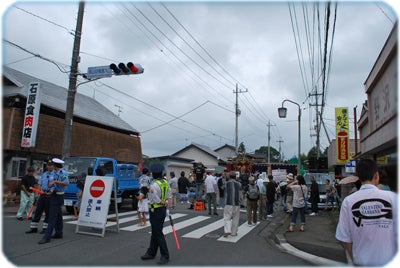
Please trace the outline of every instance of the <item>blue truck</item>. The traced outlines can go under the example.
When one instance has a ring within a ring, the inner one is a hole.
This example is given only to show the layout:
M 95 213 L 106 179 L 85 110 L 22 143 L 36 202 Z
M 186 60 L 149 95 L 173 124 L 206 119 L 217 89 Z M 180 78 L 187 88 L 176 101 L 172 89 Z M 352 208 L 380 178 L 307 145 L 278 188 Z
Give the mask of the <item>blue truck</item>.
M 102 175 L 97 173 L 102 172 L 104 176 L 114 177 L 116 180 L 116 188 L 117 195 L 116 199 L 118 203 L 118 208 L 121 208 L 122 200 L 127 198 L 132 199 L 132 208 L 137 210 L 137 200 L 135 197 L 139 191 L 139 174 L 137 165 L 131 164 L 119 164 L 114 158 L 98 157 L 68 157 L 64 159 L 65 160 L 64 169 L 68 172 L 70 185 L 68 186 L 64 196 L 64 202 L 67 212 L 73 213 L 73 206 L 77 201 L 77 195 L 78 191 L 77 184 L 79 182 L 85 183 L 86 175 Z M 115 200 L 114 195 L 111 200 Z

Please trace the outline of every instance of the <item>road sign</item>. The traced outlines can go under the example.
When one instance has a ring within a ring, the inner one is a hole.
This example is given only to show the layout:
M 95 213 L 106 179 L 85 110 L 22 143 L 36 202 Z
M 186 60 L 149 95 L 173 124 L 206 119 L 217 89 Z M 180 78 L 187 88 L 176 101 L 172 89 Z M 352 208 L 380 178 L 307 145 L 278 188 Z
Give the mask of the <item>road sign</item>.
M 79 233 L 93 235 L 98 235 L 104 237 L 112 189 L 114 192 L 114 196 L 116 196 L 116 185 L 114 177 L 98 176 L 86 176 L 85 185 L 82 196 L 79 215 L 76 228 L 76 233 Z M 117 230 L 119 233 L 119 228 L 117 204 L 114 200 L 116 214 Z M 78 230 L 84 227 L 89 227 L 89 231 Z M 96 232 L 100 229 L 101 233 Z
M 112 75 L 112 71 L 110 68 L 110 66 L 106 65 L 108 66 L 102 66 L 88 67 L 87 77 L 90 79 L 102 78 L 107 77 L 111 77 Z
M 105 189 L 105 185 L 103 181 L 101 180 L 96 180 L 91 184 L 90 189 L 90 193 L 94 198 L 98 198 L 99 197 L 103 194 Z

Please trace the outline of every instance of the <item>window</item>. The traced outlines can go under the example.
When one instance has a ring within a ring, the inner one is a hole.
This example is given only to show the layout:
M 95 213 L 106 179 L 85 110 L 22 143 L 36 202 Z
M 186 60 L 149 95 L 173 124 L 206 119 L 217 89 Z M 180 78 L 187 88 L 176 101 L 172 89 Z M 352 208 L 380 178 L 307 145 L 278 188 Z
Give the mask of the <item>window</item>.
M 26 158 L 12 158 L 12 164 L 11 177 L 14 178 L 20 178 L 26 175 L 27 169 L 27 163 Z
M 103 170 L 104 174 L 104 175 L 109 174 L 114 174 L 113 166 L 113 162 L 109 160 L 100 160 L 98 166 Z

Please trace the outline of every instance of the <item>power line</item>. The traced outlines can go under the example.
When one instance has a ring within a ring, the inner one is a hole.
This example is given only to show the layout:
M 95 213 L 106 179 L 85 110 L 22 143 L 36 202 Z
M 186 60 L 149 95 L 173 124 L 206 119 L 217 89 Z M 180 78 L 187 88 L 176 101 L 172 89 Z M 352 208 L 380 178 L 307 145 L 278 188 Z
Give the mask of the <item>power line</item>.
M 187 122 L 181 118 L 188 114 L 189 114 L 205 105 L 209 102 L 207 101 L 203 103 L 190 110 L 189 111 L 182 114 L 174 118 L 169 121 L 165 122 L 164 123 L 159 125 L 143 131 L 140 133 L 143 133 L 148 132 L 163 126 L 168 124 L 179 119 L 182 120 L 184 121 L 182 122 Z
M 37 57 L 35 56 L 28 56 L 30 57 L 25 57 L 21 59 L 17 60 L 16 60 L 12 62 L 7 63 L 7 65 L 11 65 L 14 64 L 27 60 Z
M 294 6 L 292 3 L 293 7 L 293 14 L 292 16 L 292 11 L 290 5 L 290 3 L 288 3 L 290 19 L 291 20 L 292 32 L 294 37 L 297 55 L 300 71 L 303 83 L 303 87 L 305 91 L 305 94 L 307 97 L 308 93 L 308 84 L 304 63 L 304 56 L 303 56 L 301 43 L 299 35 L 299 31 L 297 22 L 297 18 Z M 296 32 L 294 23 L 296 23 L 297 35 L 299 37 L 296 37 Z M 294 15 L 295 19 L 292 19 Z
M 160 121 L 161 122 L 167 122 L 155 116 L 154 113 L 148 113 L 143 110 L 144 109 L 139 109 L 129 103 L 129 104 L 123 101 L 123 99 L 119 98 L 117 98 L 114 96 L 106 93 L 100 90 L 100 88 L 94 88 L 88 84 L 84 85 L 86 86 L 100 92 L 102 94 L 109 98 L 119 101 L 119 102 L 124 104 L 130 108 L 140 113 L 155 119 Z M 192 132 L 188 130 L 177 126 L 173 126 L 176 128 L 186 132 Z
M 27 49 L 22 47 L 23 46 L 18 45 L 15 43 L 7 40 L 3 38 L 3 41 L 25 52 L 41 59 L 49 62 L 55 65 L 60 71 L 60 72 L 68 74 L 70 72 L 61 68 L 59 64 L 53 60 L 47 58 L 42 56 L 39 54 L 33 52 Z M 67 66 L 66 64 L 65 66 Z
M 195 42 L 208 56 L 212 61 L 232 79 L 242 86 L 247 89 L 247 87 L 242 84 L 243 83 L 238 82 L 236 78 L 227 71 L 204 47 L 190 32 L 179 20 L 167 7 L 164 3 L 160 3 L 165 9 L 184 30 Z M 253 101 L 253 103 L 251 103 L 246 99 L 250 104 L 254 104 L 258 106 L 256 110 L 257 112 L 255 113 L 244 104 L 246 108 L 248 108 L 250 112 L 254 114 L 256 116 L 261 115 L 260 117 L 261 121 L 265 121 L 269 120 L 269 117 L 265 114 L 263 110 L 259 104 L 255 99 L 251 93 L 249 90 L 249 94 Z M 217 73 L 221 75 L 222 76 L 220 72 Z M 212 69 L 216 70 L 215 68 Z M 249 106 L 252 107 L 252 105 Z M 226 78 L 225 79 L 228 81 Z
M 231 139 L 218 135 L 213 132 L 198 126 L 188 121 L 183 120 L 178 117 L 171 114 L 157 107 L 138 99 L 123 92 L 113 87 L 101 82 L 101 84 L 131 98 L 132 98 L 141 103 L 160 111 L 166 114 L 175 118 L 175 120 L 178 119 L 185 123 L 186 123 L 200 129 L 220 138 L 222 138 L 230 141 Z M 40 55 L 32 52 L 16 44 L 5 39 L 3 39 L 3 41 L 20 49 L 28 53 L 54 64 L 58 67 L 61 72 L 66 73 L 68 73 L 67 72 L 61 69 L 57 63 L 52 60 L 51 60 Z M 207 103 L 210 102 L 210 103 L 223 109 L 231 112 L 233 112 L 213 102 L 209 101 L 205 102 Z M 188 112 L 183 115 L 190 113 Z M 203 106 L 205 103 L 204 104 L 200 105 Z M 181 117 L 183 116 L 182 114 Z
M 235 77 L 234 77 L 210 54 L 199 42 L 190 32 L 178 19 L 164 4 L 162 1 L 161 4 L 167 11 L 175 20 L 185 31 L 196 43 L 209 57 L 211 59 L 230 77 L 236 82 L 238 83 L 238 82 Z
M 188 121 L 182 119 L 178 117 L 151 104 L 141 100 L 124 92 L 102 82 L 101 82 L 103 85 L 119 93 L 135 100 L 152 108 L 170 116 L 183 122 L 184 123 L 188 124 L 201 130 L 209 133 L 215 136 L 226 139 L 226 140 L 230 140 L 230 139 L 217 134 L 207 129 L 201 127 Z
M 233 76 L 224 69 L 221 64 L 218 63 L 205 48 L 201 45 L 179 21 L 172 13 L 172 12 L 165 7 L 165 5 L 163 5 L 169 13 L 181 26 L 192 38 L 206 53 L 221 69 L 231 77 L 233 78 Z M 191 47 L 200 57 L 222 77 L 227 81 L 230 82 L 230 80 L 225 78 L 218 70 L 204 59 L 193 47 Z M 170 26 L 170 28 L 174 30 L 182 40 L 184 40 L 186 44 L 190 45 L 183 37 L 179 35 L 173 27 L 153 8 L 153 9 L 163 20 L 165 22 Z M 115 61 L 115 60 L 96 55 L 86 52 L 82 52 L 80 53 L 99 58 L 104 60 Z M 48 22 L 52 23 L 50 20 L 43 18 L 25 10 L 21 10 L 41 19 Z M 59 26 L 60 28 L 67 29 L 67 28 L 62 26 L 55 23 L 52 24 Z M 233 112 L 221 106 L 214 103 L 214 105 L 216 105 L 228 111 Z M 253 113 L 250 108 L 249 110 L 252 114 Z M 131 30 L 131 27 L 127 27 L 127 28 Z M 148 36 L 147 36 L 150 41 L 152 41 Z M 254 98 L 251 94 L 251 96 L 254 101 Z M 258 102 L 253 102 L 256 103 L 258 106 Z M 160 51 L 162 52 L 162 50 L 160 47 Z M 216 89 L 214 92 L 218 92 Z M 248 108 L 246 104 L 245 106 Z M 145 31 L 144 34 L 146 34 Z M 252 107 L 251 104 L 250 107 Z M 262 111 L 262 109 L 259 110 Z M 137 18 L 136 19 L 139 21 Z M 156 45 L 155 43 L 153 42 Z
M 175 47 L 192 62 L 197 66 L 203 71 L 212 77 L 222 85 L 229 89 L 231 89 L 231 87 L 222 82 L 222 81 L 209 72 L 205 69 L 189 55 L 180 48 L 176 43 L 172 41 L 170 37 L 166 34 L 151 20 L 135 5 L 133 3 L 132 5 L 148 22 L 156 29 Z
M 216 89 L 209 84 L 204 78 L 199 75 L 191 68 L 181 59 L 167 46 L 163 45 L 168 52 L 175 58 L 184 66 L 195 76 L 206 85 L 211 89 L 215 91 L 209 91 L 212 95 L 212 93 L 216 93 L 229 102 L 231 102 L 226 96 L 222 94 Z M 163 44 L 161 40 L 132 12 L 126 7 L 124 5 L 124 7 L 131 16 L 135 18 L 137 22 L 139 22 L 142 26 L 144 28 L 160 43 Z
M 56 23 L 48 19 L 42 17 L 24 9 L 17 6 L 13 6 L 17 9 L 35 17 L 42 20 L 65 30 L 70 34 L 74 36 L 75 34 L 75 30 L 69 29 L 66 27 Z
M 375 4 L 380 10 L 389 21 L 393 24 L 395 23 L 387 14 L 383 9 L 378 3 L 375 3 Z
M 190 47 L 192 51 L 193 51 L 209 66 L 222 77 L 226 81 L 234 86 L 235 84 L 235 83 L 227 79 L 211 64 L 205 59 L 204 58 L 198 51 L 194 49 L 192 45 L 187 42 L 171 25 L 153 6 L 148 2 L 148 4 L 155 13 L 164 21 L 177 36 L 183 40 L 186 45 Z M 229 86 L 228 87 L 229 89 Z

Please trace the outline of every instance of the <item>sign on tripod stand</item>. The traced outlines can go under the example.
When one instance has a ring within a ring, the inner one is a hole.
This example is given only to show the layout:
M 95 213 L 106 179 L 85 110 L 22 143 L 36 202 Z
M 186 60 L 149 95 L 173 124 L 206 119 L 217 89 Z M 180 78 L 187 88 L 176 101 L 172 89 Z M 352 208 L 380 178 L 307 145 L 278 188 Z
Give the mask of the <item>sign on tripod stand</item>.
M 106 226 L 110 203 L 111 194 L 112 190 L 115 183 L 114 177 L 96 176 L 87 176 L 86 179 L 82 197 L 81 202 L 79 215 L 76 229 L 76 233 L 82 233 L 87 234 L 104 236 Z M 79 231 L 79 227 L 89 227 L 101 230 L 101 233 L 88 232 L 80 230 Z M 117 187 L 114 186 L 114 192 Z

